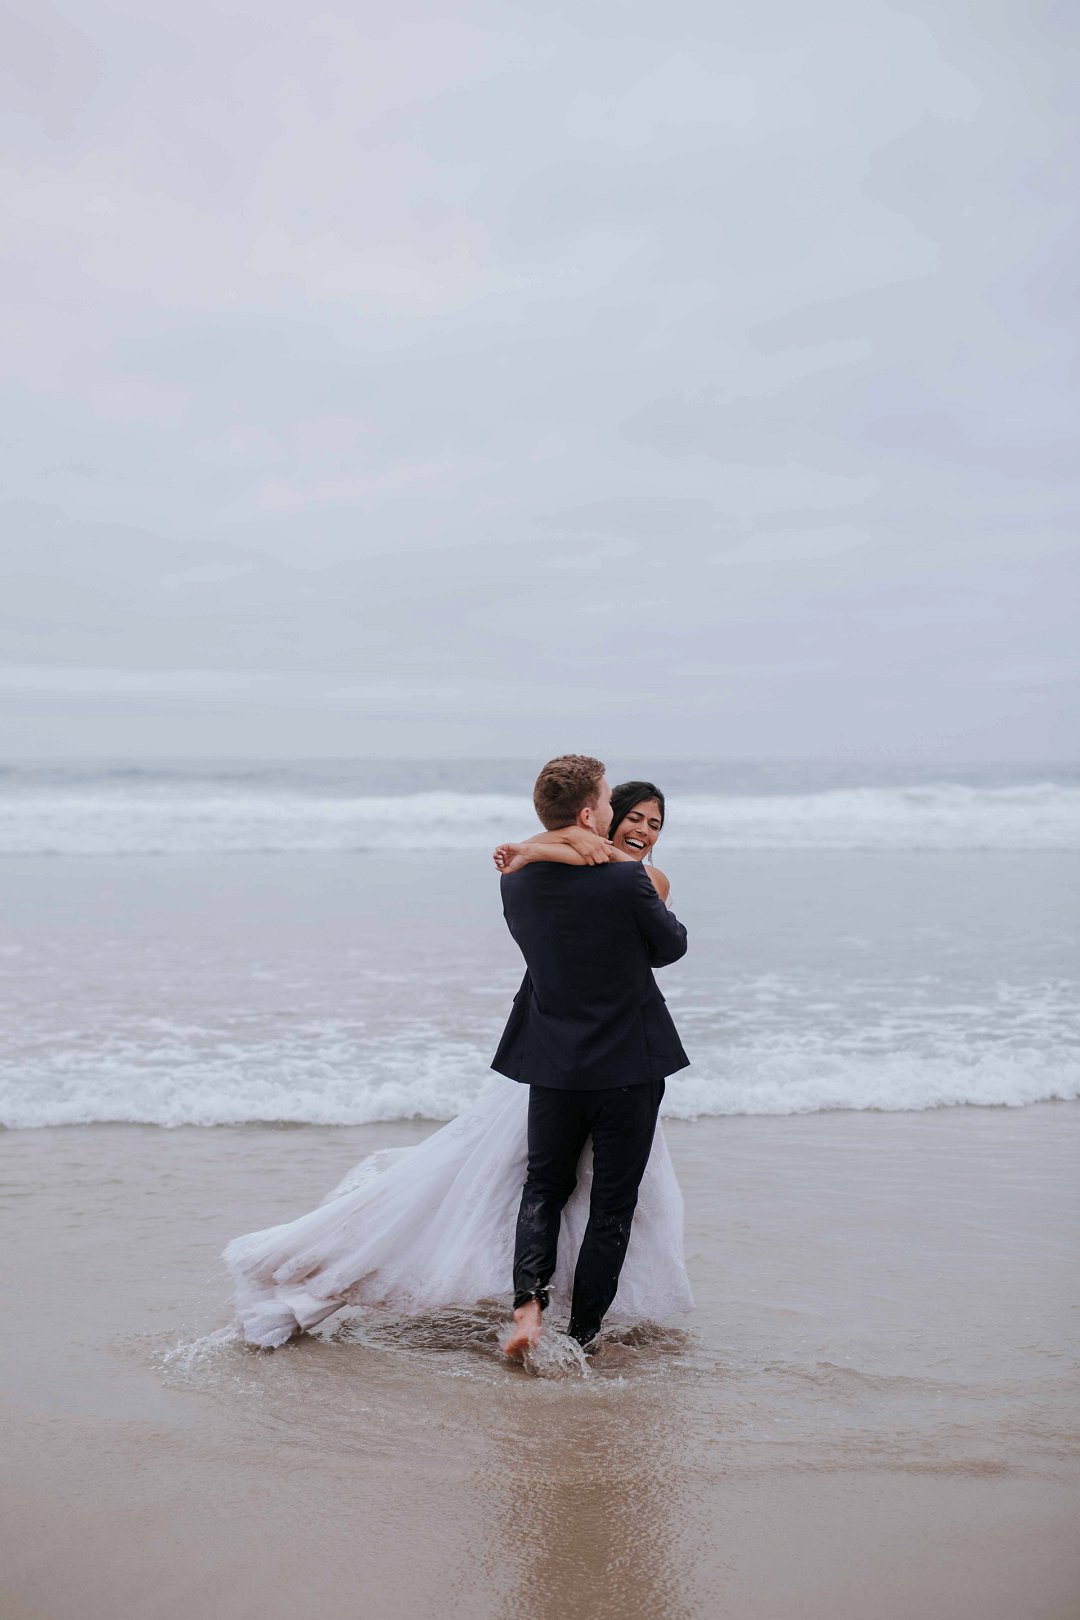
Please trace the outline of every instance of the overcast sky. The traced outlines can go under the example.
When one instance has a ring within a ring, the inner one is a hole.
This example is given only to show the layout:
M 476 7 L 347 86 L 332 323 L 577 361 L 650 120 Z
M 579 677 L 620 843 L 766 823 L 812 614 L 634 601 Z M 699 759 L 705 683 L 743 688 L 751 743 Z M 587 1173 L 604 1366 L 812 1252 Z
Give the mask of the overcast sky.
M 7 755 L 547 754 L 572 747 L 602 754 L 1040 759 L 1074 755 L 1077 732 L 1077 123 L 1080 20 L 1070 0 L 664 0 L 281 5 L 277 0 L 139 0 L 128 5 L 20 0 L 3 27 L 3 596 L 0 602 L 0 750 Z

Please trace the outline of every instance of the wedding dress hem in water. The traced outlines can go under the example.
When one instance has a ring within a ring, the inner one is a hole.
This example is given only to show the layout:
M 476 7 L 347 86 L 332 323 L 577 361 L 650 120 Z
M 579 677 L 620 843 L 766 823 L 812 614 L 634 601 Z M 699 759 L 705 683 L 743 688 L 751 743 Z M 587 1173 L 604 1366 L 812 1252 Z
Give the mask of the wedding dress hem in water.
M 526 1172 L 528 1086 L 501 1079 L 468 1109 L 414 1147 L 376 1152 L 357 1164 L 317 1208 L 291 1222 L 236 1238 L 223 1256 L 235 1283 L 237 1319 L 247 1342 L 273 1349 L 347 1305 L 376 1307 L 404 1315 L 498 1299 L 510 1300 L 516 1216 Z M 660 1123 L 641 1185 L 628 1251 L 608 1322 L 662 1321 L 694 1307 L 683 1256 L 683 1201 Z M 577 1185 L 563 1212 L 557 1271 L 551 1285 L 551 1315 L 568 1314 L 575 1260 L 587 1220 L 592 1177 L 591 1148 L 587 1146 L 579 1165 Z

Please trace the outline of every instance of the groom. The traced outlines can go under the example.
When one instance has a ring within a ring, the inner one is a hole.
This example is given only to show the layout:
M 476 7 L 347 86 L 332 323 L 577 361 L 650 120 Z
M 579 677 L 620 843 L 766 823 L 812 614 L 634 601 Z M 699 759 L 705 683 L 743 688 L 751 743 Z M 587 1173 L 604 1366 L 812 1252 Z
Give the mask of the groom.
M 590 1212 L 574 1275 L 569 1334 L 584 1346 L 594 1339 L 617 1290 L 641 1180 L 649 1157 L 665 1078 L 689 1063 L 651 970 L 678 960 L 687 950 L 686 930 L 665 907 L 641 863 L 630 861 L 576 867 L 539 861 L 501 879 L 504 915 L 528 967 L 491 1067 L 530 1086 L 527 1175 L 517 1222 L 514 1267 L 514 1326 L 504 1348 L 507 1356 L 520 1356 L 537 1340 L 556 1262 L 561 1213 L 576 1184 L 578 1162 L 587 1139 L 593 1139 L 593 1177 Z M 534 805 L 545 829 L 575 827 L 605 840 L 610 828 L 611 794 L 602 761 L 568 754 L 547 762 L 535 784 Z

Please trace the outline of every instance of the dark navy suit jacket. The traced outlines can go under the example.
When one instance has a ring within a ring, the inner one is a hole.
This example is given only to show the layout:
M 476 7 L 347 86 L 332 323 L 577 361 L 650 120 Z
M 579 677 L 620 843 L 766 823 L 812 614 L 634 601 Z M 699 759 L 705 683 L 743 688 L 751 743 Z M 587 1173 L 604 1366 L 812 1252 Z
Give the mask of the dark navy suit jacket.
M 658 897 L 654 886 L 640 863 L 615 863 L 585 868 L 541 862 L 501 879 L 504 916 L 528 966 L 491 1067 L 520 1082 L 555 1088 L 610 1088 L 658 1080 L 686 1066 L 689 1061 L 651 970 L 681 959 L 687 948 L 686 930 Z

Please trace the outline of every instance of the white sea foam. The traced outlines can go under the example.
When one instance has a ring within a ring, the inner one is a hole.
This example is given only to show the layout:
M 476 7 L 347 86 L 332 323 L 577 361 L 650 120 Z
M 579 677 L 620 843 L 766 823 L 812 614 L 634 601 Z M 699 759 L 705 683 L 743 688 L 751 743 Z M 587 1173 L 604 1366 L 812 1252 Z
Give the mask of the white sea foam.
M 487 850 L 500 840 L 527 835 L 536 821 L 525 797 L 443 791 L 373 796 L 324 796 L 286 791 L 247 792 L 169 791 L 115 786 L 107 790 L 15 793 L 0 799 L 0 853 L 85 855 L 265 852 Z M 670 805 L 664 846 L 674 850 L 1080 850 L 1080 787 L 1044 781 L 993 787 L 948 783 L 901 787 L 853 787 L 801 793 L 753 794 L 680 794 Z
M 68 1052 L 62 1062 L 0 1069 L 0 1124 L 12 1128 L 115 1122 L 177 1127 L 269 1122 L 351 1125 L 410 1118 L 451 1119 L 489 1087 L 513 1083 L 491 1076 L 488 1054 L 463 1043 L 404 1056 L 387 1049 L 380 1064 L 372 1052 L 332 1064 L 310 1052 L 233 1047 L 213 1054 L 163 1049 L 153 1057 L 105 1051 L 83 1057 Z M 957 1105 L 1018 1107 L 1042 1101 L 1080 1099 L 1080 1050 L 1074 1046 L 1023 1047 L 988 1044 L 973 1047 L 950 1041 L 917 1056 L 899 1052 L 857 1053 L 831 1051 L 807 1037 L 774 1035 L 767 1040 L 729 1046 L 702 1054 L 691 1069 L 670 1079 L 663 1113 L 678 1120 L 720 1115 L 788 1115 L 830 1110 L 914 1111 Z
M 487 1067 L 517 974 L 512 946 L 497 922 L 497 891 L 473 901 L 478 865 L 497 841 L 533 826 L 531 804 L 511 791 L 526 771 L 357 765 L 211 771 L 0 769 L 0 852 L 74 856 L 158 854 L 160 861 L 9 861 L 0 931 L 0 989 L 7 1009 L 0 1060 L 0 1122 L 12 1127 L 116 1121 L 171 1126 L 275 1121 L 332 1125 L 453 1116 L 495 1080 Z M 1080 845 L 1080 786 L 1074 773 L 1041 782 L 985 771 L 974 781 L 849 780 L 827 770 L 709 770 L 674 781 L 664 842 L 693 949 L 663 983 L 694 1066 L 669 1082 L 670 1116 L 803 1113 L 826 1109 L 920 1109 L 962 1104 L 1012 1106 L 1080 1095 L 1080 1046 L 1074 982 L 1075 932 L 1067 895 Z M 396 851 L 393 861 L 244 860 L 256 852 Z M 811 851 L 795 860 L 695 860 L 676 851 Z M 473 851 L 475 859 L 408 862 L 408 852 Z M 937 851 L 942 858 L 877 860 L 886 851 Z M 408 903 L 400 910 L 385 901 L 400 878 Z M 868 851 L 837 866 L 826 851 Z M 970 852 L 1014 852 L 1011 859 L 968 859 Z

